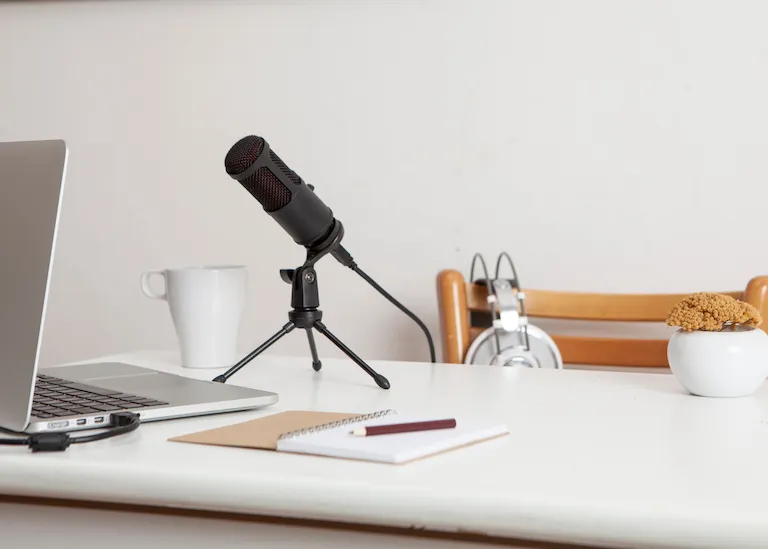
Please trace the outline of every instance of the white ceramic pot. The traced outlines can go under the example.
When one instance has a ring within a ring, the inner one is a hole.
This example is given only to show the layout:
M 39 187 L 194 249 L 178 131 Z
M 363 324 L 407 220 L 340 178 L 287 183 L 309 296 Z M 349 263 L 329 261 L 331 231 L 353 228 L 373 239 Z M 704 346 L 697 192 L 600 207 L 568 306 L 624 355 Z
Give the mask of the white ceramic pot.
M 672 335 L 668 344 L 667 354 L 670 367 L 673 373 L 684 388 L 694 395 L 709 397 L 741 397 L 750 395 L 759 388 L 768 376 L 768 335 L 761 329 L 738 326 L 735 330 L 730 330 L 719 332 L 697 331 L 687 332 L 680 329 Z

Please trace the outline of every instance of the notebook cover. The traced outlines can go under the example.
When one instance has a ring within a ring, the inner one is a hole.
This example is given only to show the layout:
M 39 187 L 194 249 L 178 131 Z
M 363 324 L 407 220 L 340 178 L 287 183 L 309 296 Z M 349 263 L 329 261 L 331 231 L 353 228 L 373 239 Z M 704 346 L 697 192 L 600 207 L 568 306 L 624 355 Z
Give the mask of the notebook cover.
M 357 416 L 358 414 L 327 412 L 301 411 L 286 411 L 260 418 L 223 427 L 188 434 L 171 438 L 170 441 L 222 446 L 270 450 L 276 450 L 278 437 L 286 432 L 319 426 L 328 423 Z

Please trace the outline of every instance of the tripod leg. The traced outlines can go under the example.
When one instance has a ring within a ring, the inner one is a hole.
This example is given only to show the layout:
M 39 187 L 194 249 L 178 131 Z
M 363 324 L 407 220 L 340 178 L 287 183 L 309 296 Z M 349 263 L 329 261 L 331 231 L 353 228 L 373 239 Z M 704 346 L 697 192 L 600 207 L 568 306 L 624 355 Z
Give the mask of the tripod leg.
M 366 364 L 364 360 L 358 356 L 340 340 L 328 330 L 328 329 L 321 321 L 317 321 L 313 324 L 316 329 L 327 338 L 367 373 L 372 377 L 379 387 L 386 389 L 390 389 L 390 383 L 383 375 L 379 374 Z
M 306 328 L 312 359 L 312 366 L 315 371 L 320 371 L 322 364 L 318 356 L 317 350 L 313 333 L 311 327 Z
M 275 334 L 246 356 L 223 374 L 216 377 L 212 381 L 221 383 L 225 383 L 230 377 L 280 339 L 292 331 L 296 326 L 292 321 L 283 326 L 281 330 Z

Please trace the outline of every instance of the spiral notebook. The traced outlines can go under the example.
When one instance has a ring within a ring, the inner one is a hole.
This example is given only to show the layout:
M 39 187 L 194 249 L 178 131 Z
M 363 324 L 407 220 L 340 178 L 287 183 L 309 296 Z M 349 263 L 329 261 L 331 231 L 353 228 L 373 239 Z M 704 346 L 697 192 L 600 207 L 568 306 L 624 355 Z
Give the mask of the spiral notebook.
M 258 449 L 378 462 L 399 464 L 458 448 L 507 434 L 508 428 L 500 423 L 465 420 L 457 418 L 457 426 L 451 429 L 415 432 L 368 437 L 357 437 L 349 434 L 353 428 L 383 424 L 441 419 L 437 417 L 402 417 L 394 410 L 383 410 L 365 415 L 302 411 L 287 411 L 221 428 L 208 430 L 172 438 L 171 441 Z

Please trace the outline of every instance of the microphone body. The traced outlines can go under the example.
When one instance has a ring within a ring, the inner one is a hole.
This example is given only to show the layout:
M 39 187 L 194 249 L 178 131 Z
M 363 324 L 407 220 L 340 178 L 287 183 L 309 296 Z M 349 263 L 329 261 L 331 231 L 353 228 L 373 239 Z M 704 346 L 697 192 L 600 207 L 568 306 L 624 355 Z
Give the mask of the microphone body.
M 225 167 L 228 174 L 237 181 L 257 200 L 261 203 L 265 211 L 300 245 L 310 248 L 324 241 L 332 231 L 336 222 L 332 212 L 315 193 L 312 187 L 308 185 L 278 157 L 263 138 L 256 136 L 247 136 L 238 141 L 230 150 L 225 159 Z

